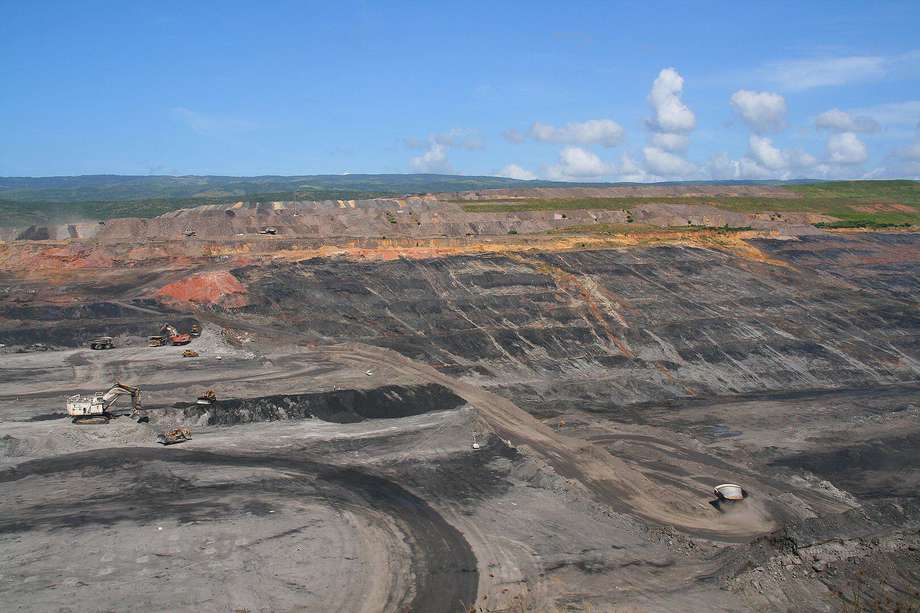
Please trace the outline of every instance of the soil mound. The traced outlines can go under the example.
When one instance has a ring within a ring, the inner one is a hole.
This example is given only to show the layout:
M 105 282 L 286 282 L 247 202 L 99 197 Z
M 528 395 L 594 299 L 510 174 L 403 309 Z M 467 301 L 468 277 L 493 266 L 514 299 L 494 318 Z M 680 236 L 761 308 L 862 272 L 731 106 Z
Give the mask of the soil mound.
M 247 303 L 246 298 L 247 289 L 237 278 L 227 271 L 218 271 L 197 274 L 167 285 L 161 288 L 155 295 L 167 303 L 191 303 L 201 305 L 218 305 L 232 307 L 238 307 L 243 306 Z

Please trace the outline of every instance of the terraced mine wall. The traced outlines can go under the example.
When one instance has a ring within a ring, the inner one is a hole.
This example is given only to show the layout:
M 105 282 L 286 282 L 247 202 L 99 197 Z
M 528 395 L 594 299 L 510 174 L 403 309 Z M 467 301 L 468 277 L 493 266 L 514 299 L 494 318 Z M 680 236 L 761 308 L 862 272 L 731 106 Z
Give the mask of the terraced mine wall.
M 49 304 L 37 306 L 26 306 L 8 303 L 0 305 L 0 343 L 9 347 L 27 347 L 34 344 L 41 344 L 50 347 L 86 347 L 91 339 L 100 336 L 114 336 L 118 342 L 125 337 L 135 337 L 136 343 L 146 342 L 146 336 L 158 334 L 163 323 L 167 321 L 185 330 L 198 321 L 192 317 L 172 311 L 151 300 L 138 300 L 131 303 L 125 303 L 102 300 L 73 306 L 64 306 Z M 118 295 L 116 288 L 108 293 Z
M 871 387 L 920 379 L 920 292 L 914 272 L 920 264 L 920 234 L 874 234 L 809 238 L 801 241 L 765 241 L 749 252 L 677 246 L 472 256 L 385 262 L 362 262 L 328 259 L 238 269 L 233 273 L 248 287 L 250 304 L 236 312 L 277 317 L 309 337 L 354 340 L 389 348 L 502 393 L 536 414 L 550 415 L 569 410 L 615 412 L 619 419 L 641 420 L 641 411 L 630 408 L 676 398 L 727 396 L 774 391 Z
M 189 405 L 176 410 L 170 408 L 156 414 L 157 419 L 181 417 L 183 422 L 213 425 L 235 425 L 245 423 L 314 418 L 336 423 L 352 423 L 370 419 L 381 419 L 405 417 L 436 411 L 457 409 L 466 402 L 442 385 L 433 384 L 416 386 L 388 386 L 365 390 L 351 389 L 317 393 L 267 396 L 254 398 L 220 400 L 216 405 Z

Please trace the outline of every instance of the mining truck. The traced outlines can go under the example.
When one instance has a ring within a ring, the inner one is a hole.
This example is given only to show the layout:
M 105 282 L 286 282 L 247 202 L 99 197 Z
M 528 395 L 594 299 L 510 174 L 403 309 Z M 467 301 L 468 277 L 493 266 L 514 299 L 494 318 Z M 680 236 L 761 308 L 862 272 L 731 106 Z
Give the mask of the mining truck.
M 167 345 L 167 337 L 160 335 L 156 335 L 148 337 L 148 347 L 159 347 Z
M 73 423 L 82 425 L 99 424 L 107 423 L 114 415 L 113 408 L 121 395 L 131 395 L 131 414 L 136 415 L 141 408 L 140 399 L 140 388 L 122 384 L 116 381 L 106 392 L 96 392 L 91 396 L 82 396 L 78 393 L 67 398 L 66 407 L 67 414 L 72 417 Z
M 104 337 L 100 337 L 90 340 L 90 348 L 94 350 L 99 350 L 114 349 L 114 342 L 112 337 L 106 336 Z

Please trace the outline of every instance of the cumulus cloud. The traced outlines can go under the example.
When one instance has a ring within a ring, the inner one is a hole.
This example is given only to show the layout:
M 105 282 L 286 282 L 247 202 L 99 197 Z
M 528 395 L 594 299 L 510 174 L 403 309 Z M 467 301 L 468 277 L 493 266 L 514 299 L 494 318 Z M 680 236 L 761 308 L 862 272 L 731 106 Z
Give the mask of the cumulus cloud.
M 652 134 L 651 141 L 652 145 L 660 149 L 674 152 L 686 150 L 689 139 L 687 135 L 683 134 L 660 132 L 656 132 Z
M 654 111 L 654 116 L 650 123 L 652 128 L 660 132 L 678 133 L 692 131 L 695 126 L 695 114 L 681 101 L 684 79 L 674 68 L 664 68 L 654 82 L 648 99 Z
M 634 161 L 632 157 L 628 154 L 624 153 L 621 159 L 621 163 L 617 169 L 618 180 L 628 182 L 647 182 L 653 180 L 655 177 L 649 174 L 644 168 Z
M 759 166 L 765 169 L 774 171 L 785 170 L 801 170 L 813 167 L 818 160 L 806 152 L 794 150 L 783 150 L 775 146 L 769 138 L 753 134 L 749 138 L 749 150 L 751 159 Z
M 549 168 L 547 173 L 550 177 L 560 179 L 585 178 L 597 178 L 613 174 L 616 170 L 615 165 L 606 163 L 595 154 L 580 147 L 569 146 L 564 148 L 560 153 L 559 163 Z
M 537 122 L 531 127 L 530 134 L 535 141 L 573 145 L 601 145 L 605 147 L 614 147 L 622 141 L 624 134 L 623 128 L 613 120 L 607 119 L 596 119 L 578 123 L 571 123 L 558 127 Z
M 818 115 L 815 120 L 816 129 L 845 132 L 875 132 L 879 130 L 880 126 L 878 122 L 870 117 L 860 116 L 854 116 L 853 114 L 834 108 Z
M 679 154 L 685 151 L 689 142 L 689 133 L 695 128 L 696 120 L 694 113 L 681 99 L 685 79 L 673 68 L 664 68 L 658 75 L 653 83 L 647 100 L 653 109 L 653 117 L 646 122 L 651 132 L 649 139 L 650 144 L 643 149 L 644 168 L 642 172 L 653 177 L 668 178 L 684 178 L 696 172 L 696 166 Z M 630 167 L 620 173 L 635 176 L 640 174 Z M 634 161 L 624 159 L 624 165 L 636 166 Z
M 773 145 L 771 139 L 752 134 L 749 138 L 749 142 L 750 152 L 754 160 L 764 167 L 771 170 L 779 170 L 787 167 L 787 162 L 781 150 Z
M 828 158 L 832 163 L 849 165 L 862 163 L 868 158 L 868 154 L 865 144 L 852 132 L 841 132 L 843 133 L 832 134 L 828 139 L 827 146 Z
M 736 110 L 751 130 L 761 133 L 783 129 L 787 110 L 785 98 L 778 94 L 770 92 L 761 92 L 746 90 L 738 90 L 731 97 L 731 104 Z
M 428 135 L 427 139 L 409 138 L 405 139 L 406 146 L 411 149 L 425 149 L 424 153 L 410 159 L 410 167 L 417 172 L 434 173 L 451 173 L 451 167 L 448 157 L 448 149 L 453 148 L 474 150 L 483 148 L 483 141 L 478 131 L 464 128 L 454 128 L 445 132 Z
M 508 164 L 498 172 L 498 176 L 521 180 L 533 180 L 537 178 L 536 174 L 521 167 L 521 166 L 514 164 Z
M 412 169 L 418 172 L 429 173 L 443 173 L 450 172 L 451 167 L 447 157 L 447 146 L 436 142 L 431 142 L 428 149 L 422 154 L 410 160 L 410 165 Z
M 643 149 L 647 169 L 652 173 L 661 177 L 671 178 L 676 177 L 685 177 L 692 174 L 696 171 L 695 165 L 682 157 L 656 147 L 650 146 Z

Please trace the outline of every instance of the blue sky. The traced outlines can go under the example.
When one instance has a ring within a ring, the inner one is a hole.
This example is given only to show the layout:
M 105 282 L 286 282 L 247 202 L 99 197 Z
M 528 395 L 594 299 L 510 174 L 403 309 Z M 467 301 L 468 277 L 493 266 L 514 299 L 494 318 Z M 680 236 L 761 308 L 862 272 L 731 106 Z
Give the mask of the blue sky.
M 658 3 L 647 2 L 385 3 L 357 2 L 0 2 L 0 175 L 143 174 L 299 174 L 426 171 L 582 180 L 839 177 L 920 177 L 920 2 Z

